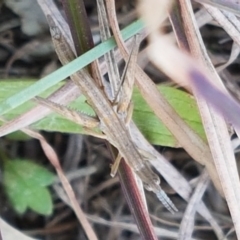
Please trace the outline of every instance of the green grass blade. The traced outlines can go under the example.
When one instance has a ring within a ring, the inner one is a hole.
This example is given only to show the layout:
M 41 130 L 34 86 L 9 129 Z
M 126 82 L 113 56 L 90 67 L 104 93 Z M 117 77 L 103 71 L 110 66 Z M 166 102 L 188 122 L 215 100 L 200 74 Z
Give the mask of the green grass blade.
M 100 57 L 109 51 L 113 49 L 116 45 L 116 43 L 112 37 L 110 39 L 100 44 L 86 53 L 77 58 L 70 63 L 60 68 L 56 71 L 43 78 L 35 83 L 29 87 L 10 97 L 0 103 L 0 115 L 2 115 L 17 107 L 27 101 L 46 90 L 52 86 L 68 77 L 80 69 L 81 69 L 90 63 L 94 60 Z M 124 40 L 128 39 L 137 33 L 143 28 L 143 24 L 141 20 L 137 20 L 122 30 L 122 35 Z

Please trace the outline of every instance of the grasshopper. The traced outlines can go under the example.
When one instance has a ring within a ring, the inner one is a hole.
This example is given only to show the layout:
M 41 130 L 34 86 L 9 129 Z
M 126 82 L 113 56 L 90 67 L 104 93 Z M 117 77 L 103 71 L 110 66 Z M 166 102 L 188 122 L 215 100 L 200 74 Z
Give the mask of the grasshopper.
M 44 99 L 37 97 L 34 99 L 39 103 L 48 107 L 67 118 L 74 121 L 79 124 L 83 125 L 88 133 L 106 139 L 119 150 L 119 154 L 113 166 L 111 175 L 115 175 L 119 161 L 123 157 L 127 163 L 141 180 L 146 190 L 154 192 L 166 208 L 173 213 L 177 210 L 175 206 L 160 187 L 160 179 L 152 170 L 147 162 L 151 156 L 138 148 L 136 144 L 133 140 L 126 119 L 111 102 L 101 88 L 99 88 L 94 80 L 85 69 L 82 69 L 72 75 L 71 76 L 72 81 L 78 86 L 97 115 L 97 118 L 93 118 L 84 114 Z M 50 16 L 48 17 L 51 35 L 56 52 L 62 64 L 66 64 L 75 59 L 75 56 L 70 46 Z M 96 127 L 100 129 L 103 134 L 98 134 L 92 130 Z M 126 110 L 126 107 L 121 108 Z

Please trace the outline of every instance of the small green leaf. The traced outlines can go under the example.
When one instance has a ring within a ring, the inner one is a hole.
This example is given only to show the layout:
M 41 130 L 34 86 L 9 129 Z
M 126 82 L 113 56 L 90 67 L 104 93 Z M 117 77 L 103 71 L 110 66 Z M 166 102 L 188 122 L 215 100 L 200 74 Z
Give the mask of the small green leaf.
M 49 191 L 46 187 L 40 187 L 37 189 L 32 189 L 32 193 L 35 193 L 31 195 L 33 197 L 29 197 L 28 202 L 28 207 L 40 214 L 44 215 L 48 215 L 52 214 L 53 207 L 51 195 Z
M 18 160 L 11 160 L 5 161 L 4 166 L 4 171 L 3 176 L 5 189 L 7 194 L 13 205 L 16 211 L 20 213 L 24 213 L 28 207 L 40 214 L 47 215 L 51 214 L 52 210 L 52 200 L 49 191 L 46 187 L 52 183 L 55 177 L 55 175 L 50 172 L 45 168 L 27 160 Z

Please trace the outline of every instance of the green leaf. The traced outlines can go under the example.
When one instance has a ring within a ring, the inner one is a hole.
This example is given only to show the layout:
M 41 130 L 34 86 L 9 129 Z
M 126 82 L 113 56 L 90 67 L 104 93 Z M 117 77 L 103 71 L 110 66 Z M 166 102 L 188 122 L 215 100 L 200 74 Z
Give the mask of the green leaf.
M 7 139 L 15 141 L 27 141 L 33 138 L 21 131 L 17 131 L 12 133 L 11 133 L 6 136 Z
M 205 132 L 199 112 L 195 98 L 191 95 L 181 90 L 172 87 L 160 86 L 162 87 L 158 87 L 161 92 L 166 99 L 167 99 L 170 104 L 184 121 L 204 140 L 207 142 L 207 138 L 206 137 Z
M 8 79 L 6 80 L 1 80 L 0 83 L 0 102 L 3 102 L 8 98 L 16 94 L 20 91 L 25 89 L 32 85 L 37 81 L 33 79 Z M 8 114 L 4 115 L 5 118 L 10 119 L 11 119 L 25 112 L 30 109 L 37 104 L 32 101 L 31 100 L 29 101 L 24 103 L 17 108 L 13 110 L 8 112 Z M 49 88 L 48 90 L 43 92 L 40 96 L 45 97 L 49 95 L 56 90 L 62 86 L 63 86 L 64 82 L 56 84 L 54 87 Z
M 133 96 L 134 107 L 133 118 L 134 121 L 140 129 L 145 136 L 152 144 L 165 146 L 174 147 L 178 145 L 177 141 L 175 138 L 149 107 L 148 105 L 142 97 L 139 91 L 135 90 Z M 193 97 L 189 94 L 183 91 L 174 88 L 160 85 L 162 86 L 158 86 L 159 90 L 169 103 L 186 123 L 203 139 L 206 140 L 205 132 L 203 127 L 196 103 Z
M 46 215 L 50 215 L 52 212 L 52 201 L 50 193 L 46 186 L 51 185 L 55 177 L 55 175 L 43 167 L 38 165 L 37 164 L 27 160 L 15 159 L 17 160 L 9 160 L 4 162 L 4 171 L 3 176 L 4 184 L 6 192 L 16 211 L 20 213 L 24 213 L 28 207 L 33 210 L 40 214 Z
M 31 193 L 33 197 L 28 199 L 28 204 L 29 208 L 40 214 L 45 215 L 50 215 L 52 214 L 53 206 L 52 199 L 51 195 L 49 191 L 46 187 L 39 187 L 39 188 L 35 190 L 35 192 L 32 191 Z
M 55 131 L 66 133 L 83 133 L 82 127 L 70 121 L 55 113 L 48 115 L 48 117 L 41 120 L 31 126 L 36 130 Z M 32 80 L 26 80 L 4 80 L 0 81 L 0 101 L 3 100 L 16 93 L 20 90 L 26 88 L 31 85 L 36 81 Z M 17 108 L 11 111 L 4 115 L 5 118 L 9 120 L 13 119 L 27 111 L 31 109 L 36 104 L 31 101 L 28 101 Z M 82 96 L 69 105 L 74 109 L 79 109 L 83 112 L 93 116 L 95 114 L 91 107 L 85 102 L 86 98 Z M 60 83 L 44 92 L 41 96 L 47 96 L 55 90 L 63 85 L 63 83 Z M 4 124 L 0 122 L 0 125 Z
M 174 147 L 178 146 L 177 140 L 173 136 L 160 120 L 158 119 L 142 97 L 137 89 L 135 89 L 133 95 L 134 108 L 133 119 L 145 136 L 152 144 L 164 146 Z M 183 119 L 202 139 L 206 140 L 205 134 L 195 100 L 190 94 L 172 87 L 162 86 L 158 86 L 159 90 L 176 111 Z M 72 122 L 57 114 L 54 113 L 49 115 L 45 118 L 35 123 L 31 126 L 33 129 L 49 131 L 55 131 L 65 133 L 84 133 L 82 127 Z M 5 98 L 7 93 L 8 96 L 15 93 L 18 87 L 23 88 L 24 84 L 27 88 L 32 82 L 16 81 L 14 82 L 0 82 L 0 98 Z M 80 110 L 80 111 L 93 116 L 94 112 L 86 102 L 85 96 L 80 96 L 77 100 L 70 104 L 71 108 Z M 9 119 L 13 119 L 30 108 L 32 103 L 26 103 L 16 109 L 5 115 Z M 51 88 L 48 92 L 44 93 L 45 96 L 51 93 Z M 60 83 L 57 87 L 61 87 Z

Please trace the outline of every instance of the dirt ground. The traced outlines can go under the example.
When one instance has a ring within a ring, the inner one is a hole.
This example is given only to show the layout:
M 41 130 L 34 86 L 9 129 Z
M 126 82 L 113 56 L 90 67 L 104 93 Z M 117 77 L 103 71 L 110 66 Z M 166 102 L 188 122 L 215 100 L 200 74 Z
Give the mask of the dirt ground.
M 99 239 L 136 239 L 140 238 L 135 222 L 124 197 L 117 176 L 111 179 L 110 172 L 111 156 L 104 141 L 93 137 L 77 134 L 63 134 L 56 132 L 43 132 L 41 132 L 57 153 L 66 174 L 76 174 L 71 181 L 73 189 L 82 208 L 88 217 Z M 2 81 L 9 79 L 21 79 L 28 78 L 37 80 L 55 70 L 60 66 L 53 48 L 46 21 L 41 19 L 41 15 L 36 12 L 41 10 L 31 9 L 33 4 L 28 5 L 29 9 L 22 10 L 10 2 L 1 5 L 0 24 L 0 72 Z M 64 201 L 63 189 L 60 184 L 56 183 L 49 186 L 53 200 L 53 213 L 49 216 L 43 216 L 29 209 L 23 214 L 18 214 L 14 209 L 6 194 L 3 185 L 0 189 L 0 208 L 1 218 L 18 230 L 35 239 L 57 240 L 74 239 L 87 239 L 83 230 L 71 208 Z M 178 230 L 186 208 L 187 204 L 169 185 L 161 176 L 161 186 L 177 207 L 179 211 L 173 215 L 166 210 L 159 202 L 155 195 L 150 192 L 146 192 L 146 198 L 152 222 L 160 239 L 177 239 Z M 3 137 L 0 141 L 0 157 L 29 159 L 41 165 L 55 173 L 54 169 L 47 159 L 42 150 L 39 141 L 34 139 L 20 140 Z M 215 65 L 220 65 L 228 60 L 232 47 L 233 41 L 222 28 L 211 22 L 201 28 L 202 37 Z M 197 185 L 197 181 L 203 170 L 202 166 L 195 161 L 181 148 L 172 148 L 158 145 L 154 146 L 184 177 L 193 188 Z M 226 202 L 219 194 L 210 181 L 204 195 L 203 201 L 225 234 L 229 234 L 228 239 L 236 239 L 235 233 L 231 232 L 233 225 Z M 234 62 L 222 71 L 221 75 L 227 87 L 234 97 L 239 100 L 239 57 Z M 121 29 L 137 18 L 136 3 L 123 0 L 117 2 L 117 10 Z M 211 225 L 200 215 L 196 213 L 193 239 L 217 239 Z M 157 83 L 170 83 L 167 77 L 149 62 L 143 47 L 139 55 L 139 63 L 153 80 Z M 99 41 L 99 30 L 96 5 L 95 1 L 86 1 L 86 7 L 93 35 L 96 45 Z M 196 13 L 200 9 L 200 5 L 194 3 Z M 25 16 L 27 12 L 35 13 L 35 16 Z M 166 27 L 166 32 L 171 32 L 169 23 Z M 36 23 L 31 19 L 39 19 Z M 61 8 L 60 0 L 57 4 Z

